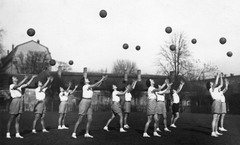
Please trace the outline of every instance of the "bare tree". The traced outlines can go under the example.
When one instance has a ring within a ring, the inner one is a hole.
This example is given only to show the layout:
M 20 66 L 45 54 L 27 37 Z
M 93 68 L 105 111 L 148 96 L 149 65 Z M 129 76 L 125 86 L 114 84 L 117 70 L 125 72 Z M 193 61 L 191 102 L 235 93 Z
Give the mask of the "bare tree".
M 129 61 L 131 60 L 118 60 L 114 62 L 112 73 L 123 74 L 126 72 L 129 74 L 136 74 L 137 72 L 137 68 L 138 70 L 136 63 L 134 62 Z
M 187 48 L 186 38 L 185 37 L 183 33 L 173 33 L 170 39 L 170 41 L 166 42 L 164 46 L 161 46 L 161 49 L 159 53 L 159 56 L 157 64 L 158 65 L 160 66 L 160 72 L 164 74 L 165 75 L 170 75 L 170 72 L 174 72 L 174 76 L 176 77 L 180 74 L 184 75 L 185 74 L 189 72 L 189 67 L 190 69 L 193 65 L 192 61 L 191 60 L 191 56 L 190 52 Z M 169 49 L 171 45 L 175 45 L 176 47 L 177 48 L 173 51 L 172 51 Z
M 170 36 L 170 41 L 166 41 L 165 45 L 160 47 L 162 48 L 161 49 L 159 53 L 159 57 L 157 61 L 157 64 L 160 68 L 159 73 L 169 76 L 172 75 L 169 73 L 173 73 L 174 77 L 173 79 L 177 79 L 180 75 L 181 76 L 188 80 L 195 80 L 200 78 L 200 76 L 205 75 L 211 75 L 211 73 L 217 70 L 217 67 L 212 65 L 213 64 L 205 64 L 203 68 L 198 66 L 199 60 L 194 60 L 191 55 L 191 53 L 188 48 L 187 43 L 186 37 L 183 32 L 179 32 L 181 33 L 173 33 L 171 37 Z M 172 51 L 170 48 L 171 45 L 175 45 L 176 49 Z
M 29 51 L 26 56 L 22 53 L 16 56 L 15 60 L 13 62 L 14 66 L 15 66 L 18 73 L 20 73 L 27 74 L 25 73 L 32 74 L 37 74 L 45 70 L 50 68 L 48 63 L 50 58 L 49 58 L 47 53 L 46 52 L 42 52 L 38 51 L 39 52 L 33 51 Z
M 3 48 L 2 42 L 3 38 L 3 35 L 5 31 L 3 30 L 5 29 L 0 29 L 0 59 L 2 57 L 5 52 Z

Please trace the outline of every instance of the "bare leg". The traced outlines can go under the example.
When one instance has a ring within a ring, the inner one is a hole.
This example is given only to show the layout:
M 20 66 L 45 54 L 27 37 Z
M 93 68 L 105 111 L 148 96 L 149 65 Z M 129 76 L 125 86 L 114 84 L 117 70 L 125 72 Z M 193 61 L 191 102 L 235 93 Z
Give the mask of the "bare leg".
M 83 118 L 83 115 L 79 115 L 79 117 L 74 127 L 74 129 L 73 133 L 76 133 L 77 129 Z
M 62 123 L 63 117 L 63 113 L 60 113 L 60 115 L 58 121 L 59 126 L 60 126 L 64 123 Z
M 21 114 L 19 114 L 16 116 L 15 125 L 16 133 L 19 133 L 19 123 L 21 116 Z
M 160 114 L 157 114 L 158 120 L 159 123 L 160 118 Z M 157 128 L 159 128 L 159 124 L 158 122 L 157 124 Z
M 33 122 L 33 129 L 36 129 L 35 127 L 36 127 L 37 120 L 40 118 L 40 114 L 36 113 L 35 116 L 35 118 Z
M 16 115 L 12 114 L 11 113 L 7 124 L 7 132 L 10 132 L 10 129 L 12 121 L 15 119 Z
M 127 120 L 129 113 L 125 113 L 124 120 L 124 125 L 127 125 Z
M 156 132 L 157 128 L 159 123 L 158 114 L 154 114 L 154 132 Z
M 215 125 L 215 132 L 219 131 L 218 130 L 218 128 L 219 116 L 221 115 L 217 114 Z
M 145 125 L 144 132 L 145 133 L 147 133 L 148 127 L 149 129 L 149 124 L 150 124 L 152 120 L 152 116 L 154 115 L 148 115 L 148 119 Z
M 123 114 L 121 113 L 119 113 L 120 121 L 120 128 L 123 128 Z
M 108 120 L 106 125 L 104 125 L 108 127 L 111 122 L 115 117 L 114 113 L 112 113 L 112 115 L 110 119 Z M 121 125 L 121 124 L 120 123 L 120 125 Z
M 225 128 L 223 126 L 224 122 L 225 114 L 221 114 L 220 127 L 223 128 Z
M 41 121 L 42 129 L 45 129 L 45 124 L 44 120 L 45 116 L 45 114 L 44 112 L 41 116 Z
M 218 115 L 219 114 L 213 114 L 212 127 L 212 132 L 216 132 L 216 123 Z
M 62 121 L 62 125 L 66 125 L 65 124 L 66 113 L 64 113 L 63 116 Z
M 176 115 L 173 120 L 173 124 L 175 124 L 179 117 L 179 112 L 176 112 Z
M 86 134 L 89 134 L 89 130 L 92 120 L 92 114 L 88 114 L 87 117 L 86 131 Z
M 173 124 L 175 116 L 176 115 L 172 114 L 171 119 L 171 124 Z
M 167 117 L 166 113 L 167 112 L 163 113 L 163 119 L 164 127 L 167 128 Z

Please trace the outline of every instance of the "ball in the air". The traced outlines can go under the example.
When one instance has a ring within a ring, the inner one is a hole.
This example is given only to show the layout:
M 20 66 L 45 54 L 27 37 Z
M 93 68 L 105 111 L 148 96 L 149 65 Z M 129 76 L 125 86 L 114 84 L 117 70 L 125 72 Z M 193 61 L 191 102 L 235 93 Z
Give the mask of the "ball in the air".
M 165 32 L 167 33 L 171 33 L 172 32 L 172 28 L 168 26 L 168 27 L 165 28 Z
M 197 40 L 195 38 L 190 41 L 194 44 L 198 43 L 197 42 Z
M 142 48 L 138 45 L 136 47 L 137 52 L 138 51 Z
M 234 54 L 230 51 L 228 51 L 227 54 L 228 57 L 230 57 Z
M 176 47 L 173 43 L 171 46 L 170 44 L 170 49 L 171 51 L 175 51 L 176 49 Z
M 130 46 L 126 43 L 124 43 L 123 46 L 124 49 L 128 49 L 129 47 Z
M 225 44 L 226 42 L 227 41 L 225 37 L 221 37 L 219 40 L 219 41 L 221 44 Z
M 101 18 L 105 18 L 107 15 L 107 11 L 105 10 L 101 10 L 99 13 L 99 14 Z
M 73 63 L 73 60 L 70 60 L 69 63 L 69 65 L 73 65 L 74 61 Z
M 50 65 L 53 66 L 57 63 L 56 62 L 54 59 L 51 59 L 49 62 Z
M 35 30 L 33 28 L 29 28 L 27 31 L 27 35 L 31 37 L 35 35 Z

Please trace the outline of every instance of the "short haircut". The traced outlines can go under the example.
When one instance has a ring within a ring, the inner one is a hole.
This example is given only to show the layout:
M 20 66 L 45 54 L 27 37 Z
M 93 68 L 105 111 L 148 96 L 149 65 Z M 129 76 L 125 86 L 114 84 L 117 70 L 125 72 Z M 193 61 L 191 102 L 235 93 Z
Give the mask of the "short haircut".
M 206 85 L 207 90 L 209 90 L 211 87 L 211 82 L 207 82 Z
M 151 84 L 150 79 L 147 79 L 146 82 L 147 87 L 150 87 Z

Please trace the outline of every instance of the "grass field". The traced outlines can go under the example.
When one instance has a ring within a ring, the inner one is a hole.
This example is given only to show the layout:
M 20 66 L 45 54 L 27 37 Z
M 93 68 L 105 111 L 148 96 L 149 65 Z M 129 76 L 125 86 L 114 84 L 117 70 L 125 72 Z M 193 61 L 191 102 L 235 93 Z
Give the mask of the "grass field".
M 125 133 L 119 133 L 119 118 L 117 118 L 109 125 L 110 132 L 105 131 L 102 129 L 112 113 L 109 112 L 94 112 L 92 125 L 90 126 L 91 134 L 95 137 L 92 139 L 82 137 L 85 131 L 86 117 L 78 129 L 78 139 L 72 139 L 71 136 L 73 128 L 78 116 L 75 112 L 68 113 L 66 121 L 67 126 L 69 126 L 70 130 L 58 130 L 57 128 L 58 112 L 47 112 L 45 121 L 47 129 L 51 132 L 47 133 L 42 133 L 39 121 L 37 128 L 38 134 L 31 134 L 32 124 L 34 113 L 25 111 L 21 119 L 20 130 L 25 139 L 18 139 L 14 137 L 15 131 L 14 124 L 12 124 L 11 132 L 12 138 L 8 139 L 5 138 L 7 121 L 9 116 L 7 112 L 0 112 L 0 145 L 66 145 L 93 145 L 142 145 L 154 144 L 163 145 L 240 145 L 240 115 L 226 115 L 225 126 L 228 130 L 228 132 L 224 132 L 224 135 L 217 138 L 210 137 L 211 127 L 211 121 L 212 117 L 211 114 L 200 114 L 184 113 L 180 114 L 180 118 L 177 123 L 177 128 L 171 128 L 171 132 L 161 132 L 161 137 L 152 137 L 153 127 L 152 123 L 148 132 L 151 136 L 150 138 L 143 138 L 142 136 L 145 122 L 147 118 L 145 113 L 139 112 L 131 112 L 129 119 L 129 124 L 131 128 Z M 160 128 L 163 129 L 163 124 L 160 122 Z

